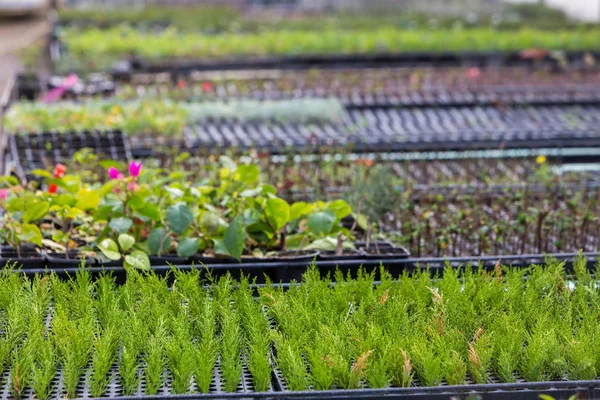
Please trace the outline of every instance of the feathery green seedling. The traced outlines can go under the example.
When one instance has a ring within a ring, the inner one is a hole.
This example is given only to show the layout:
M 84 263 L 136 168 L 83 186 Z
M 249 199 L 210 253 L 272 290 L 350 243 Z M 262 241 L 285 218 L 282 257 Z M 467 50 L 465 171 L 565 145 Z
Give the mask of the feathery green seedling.
M 145 342 L 145 326 L 139 319 L 135 317 L 135 314 L 130 314 L 124 325 L 124 331 L 122 335 L 118 366 L 119 379 L 122 386 L 124 395 L 131 395 L 135 393 L 139 386 L 140 380 L 140 376 L 138 372 L 141 356 L 142 349 Z
M 195 380 L 199 391 L 203 393 L 208 393 L 214 374 L 215 366 L 218 356 L 218 344 L 216 336 L 216 311 L 213 303 L 208 297 L 204 297 L 199 305 L 201 309 L 197 311 L 197 320 L 196 324 L 198 333 L 198 343 L 195 350 L 196 367 L 195 372 Z
M 397 342 L 392 342 L 386 352 L 387 364 L 390 372 L 391 384 L 396 387 L 409 387 L 412 382 L 414 374 L 413 366 L 410 358 L 407 352 L 402 347 L 401 343 Z
M 457 351 L 452 350 L 449 358 L 446 363 L 445 368 L 445 376 L 446 382 L 450 385 L 460 385 L 465 383 L 466 379 L 467 366 L 465 362 Z
M 220 350 L 221 357 L 220 362 L 223 380 L 224 380 L 224 389 L 228 392 L 235 392 L 241 379 L 242 366 L 241 362 L 242 338 L 239 316 L 231 308 L 228 304 L 221 304 L 220 321 L 220 339 L 221 343 Z
M 288 389 L 294 391 L 307 390 L 307 372 L 302 355 L 298 348 L 277 335 L 275 343 L 277 354 L 278 365 L 285 377 Z
M 245 357 L 248 368 L 252 376 L 255 391 L 267 391 L 270 385 L 272 368 L 270 360 L 271 346 L 270 333 L 270 324 L 260 305 L 254 300 L 246 279 L 242 279 L 240 286 L 236 293 L 236 306 L 242 317 L 242 323 L 245 339 Z
M 168 368 L 172 378 L 172 393 L 179 394 L 187 393 L 190 389 L 191 381 L 194 373 L 195 353 L 189 332 L 189 322 L 186 315 L 182 313 L 171 319 L 171 335 L 167 340 L 165 347 L 168 363 Z
M 56 373 L 56 367 L 57 359 L 53 344 L 50 340 L 44 340 L 38 349 L 37 359 L 35 361 L 32 370 L 32 387 L 36 397 L 41 400 L 46 400 L 53 388 L 52 383 Z
M 144 360 L 145 362 L 144 373 L 146 384 L 146 388 L 145 393 L 149 395 L 155 395 L 162 386 L 164 384 L 165 378 L 164 372 L 167 366 L 167 361 L 165 349 L 167 331 L 163 322 L 159 320 L 155 332 L 149 336 L 148 343 L 146 347 Z
M 94 337 L 94 322 L 91 315 L 82 318 L 77 321 L 69 320 L 66 315 L 61 305 L 57 305 L 52 324 L 53 340 L 57 347 L 61 362 L 64 387 L 67 397 L 75 397 L 76 389 L 85 367 L 88 363 L 90 359 L 90 351 L 93 347 Z
M 468 345 L 468 358 L 467 363 L 468 369 L 475 382 L 481 384 L 486 383 L 489 375 L 493 350 L 491 340 L 491 334 L 482 330 L 484 329 L 480 329 L 475 332 L 472 342 Z
M 11 393 L 16 399 L 20 399 L 31 379 L 34 362 L 34 350 L 29 342 L 26 342 L 22 347 L 13 352 L 13 358 L 10 370 L 10 383 Z
M 89 379 L 90 389 L 91 394 L 95 397 L 100 397 L 106 390 L 111 378 L 108 374 L 113 363 L 116 357 L 116 352 L 118 344 L 117 339 L 117 333 L 112 327 L 108 327 L 101 334 L 97 334 L 94 340 L 94 348 L 92 356 L 92 367 Z

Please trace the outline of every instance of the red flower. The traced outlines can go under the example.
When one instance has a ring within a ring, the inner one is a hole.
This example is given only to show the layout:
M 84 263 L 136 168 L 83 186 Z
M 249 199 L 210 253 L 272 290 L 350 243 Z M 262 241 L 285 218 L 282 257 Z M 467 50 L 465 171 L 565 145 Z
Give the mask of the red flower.
M 181 79 L 179 79 L 177 83 L 177 87 L 180 89 L 184 89 L 185 88 L 187 84 L 186 84 L 185 80 Z
M 54 172 L 54 176 L 55 178 L 59 178 L 63 176 L 65 174 L 67 167 L 61 164 L 56 164 Z
M 56 184 L 50 184 L 49 186 L 48 193 L 53 194 L 55 194 L 56 193 L 58 188 Z
M 207 81 L 202 83 L 202 91 L 204 92 L 208 92 L 212 90 L 212 83 Z

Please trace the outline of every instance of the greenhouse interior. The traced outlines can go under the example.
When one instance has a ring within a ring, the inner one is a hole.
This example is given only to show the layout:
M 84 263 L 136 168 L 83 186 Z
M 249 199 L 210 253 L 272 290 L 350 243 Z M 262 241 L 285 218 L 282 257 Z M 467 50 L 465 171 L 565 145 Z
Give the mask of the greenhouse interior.
M 0 399 L 76 399 L 155 400 L 194 399 L 600 399 L 600 209 L 600 0 L 3 0 L 0 11 Z

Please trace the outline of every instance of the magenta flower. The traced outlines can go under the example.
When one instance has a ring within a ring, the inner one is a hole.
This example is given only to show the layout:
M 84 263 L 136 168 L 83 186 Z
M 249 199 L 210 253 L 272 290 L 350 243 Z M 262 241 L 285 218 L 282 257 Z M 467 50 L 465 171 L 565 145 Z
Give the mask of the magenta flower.
M 120 174 L 118 170 L 114 167 L 110 167 L 108 170 L 108 174 L 110 178 L 111 179 L 113 180 L 118 179 Z
M 142 163 L 137 163 L 134 161 L 132 161 L 129 166 L 129 171 L 131 176 L 133 177 L 137 177 L 139 176 L 142 165 Z
M 8 193 L 7 189 L 5 188 L 1 189 L 0 190 L 0 200 L 6 200 Z

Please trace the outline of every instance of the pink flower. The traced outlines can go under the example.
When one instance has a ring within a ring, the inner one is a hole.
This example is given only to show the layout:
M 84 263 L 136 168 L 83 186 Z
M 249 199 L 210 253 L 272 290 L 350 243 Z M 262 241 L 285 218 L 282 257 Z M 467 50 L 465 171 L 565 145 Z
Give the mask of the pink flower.
M 121 175 L 118 170 L 114 167 L 110 167 L 108 170 L 108 174 L 110 178 L 110 179 L 114 180 L 119 178 L 119 175 Z
M 136 186 L 135 182 L 129 182 L 128 185 L 128 190 L 133 192 L 134 191 L 135 191 Z
M 7 189 L 5 188 L 1 189 L 0 190 L 0 200 L 6 200 L 8 193 Z
M 479 68 L 475 67 L 471 68 L 469 68 L 466 73 L 467 78 L 470 79 L 476 79 L 480 77 L 481 75 L 481 71 Z
M 142 163 L 137 163 L 134 161 L 132 161 L 129 166 L 129 171 L 131 176 L 133 177 L 137 177 L 139 176 L 142 165 Z

